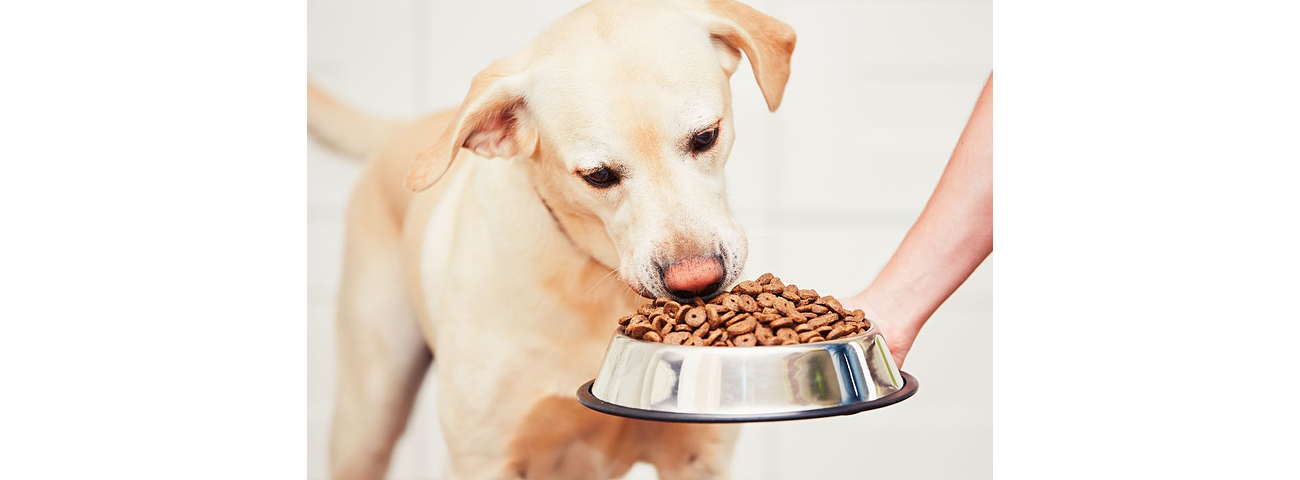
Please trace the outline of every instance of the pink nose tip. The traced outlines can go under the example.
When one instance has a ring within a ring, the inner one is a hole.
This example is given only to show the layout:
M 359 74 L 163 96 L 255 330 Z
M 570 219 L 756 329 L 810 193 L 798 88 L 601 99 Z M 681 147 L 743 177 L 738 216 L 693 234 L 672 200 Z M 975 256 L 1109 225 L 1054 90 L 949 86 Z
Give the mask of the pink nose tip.
M 670 265 L 664 271 L 663 276 L 664 284 L 673 295 L 683 298 L 709 295 L 715 292 L 720 288 L 724 273 L 723 266 L 716 256 L 694 258 Z

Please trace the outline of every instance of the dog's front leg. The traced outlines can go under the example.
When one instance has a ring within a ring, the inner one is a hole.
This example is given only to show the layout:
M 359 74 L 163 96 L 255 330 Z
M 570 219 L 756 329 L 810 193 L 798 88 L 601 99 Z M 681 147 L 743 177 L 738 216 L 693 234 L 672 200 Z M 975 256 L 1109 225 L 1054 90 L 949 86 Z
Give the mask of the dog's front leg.
M 730 465 L 740 427 L 733 425 L 658 424 L 650 427 L 655 430 L 654 436 L 647 437 L 655 440 L 645 453 L 645 459 L 655 466 L 661 480 L 697 480 L 730 478 Z

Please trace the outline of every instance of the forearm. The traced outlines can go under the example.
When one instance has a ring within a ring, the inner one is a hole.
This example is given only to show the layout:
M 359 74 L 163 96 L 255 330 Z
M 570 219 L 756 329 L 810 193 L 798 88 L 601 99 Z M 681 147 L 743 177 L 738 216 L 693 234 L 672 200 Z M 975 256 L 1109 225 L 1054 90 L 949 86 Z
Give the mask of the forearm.
M 992 250 L 992 80 L 990 76 L 943 174 L 924 210 L 891 259 L 870 286 L 855 298 L 855 303 L 866 305 L 889 324 L 893 340 L 905 352 L 926 320 L 965 280 Z

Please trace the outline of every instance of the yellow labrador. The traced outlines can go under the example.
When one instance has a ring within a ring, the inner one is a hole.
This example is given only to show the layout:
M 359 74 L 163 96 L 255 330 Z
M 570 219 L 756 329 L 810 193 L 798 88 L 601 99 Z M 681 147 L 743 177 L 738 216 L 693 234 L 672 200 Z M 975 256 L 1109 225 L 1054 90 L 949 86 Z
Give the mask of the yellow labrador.
M 709 297 L 739 279 L 747 254 L 747 242 L 726 203 L 723 169 L 734 140 L 729 79 L 744 52 L 771 111 L 780 104 L 796 36 L 789 26 L 734 0 L 668 1 L 596 0 L 557 20 L 529 45 L 479 72 L 458 111 L 435 114 L 410 125 L 375 121 L 309 88 L 309 128 L 317 138 L 345 152 L 371 158 L 349 202 L 345 265 L 337 317 L 340 370 L 331 444 L 331 469 L 336 478 L 382 478 L 428 365 L 437 356 L 438 415 L 449 451 L 447 479 L 608 478 L 621 476 L 638 460 L 653 464 L 663 478 L 726 478 L 736 434 L 735 427 L 633 421 L 591 412 L 575 402 L 575 388 L 594 377 L 616 318 L 634 309 L 643 296 Z

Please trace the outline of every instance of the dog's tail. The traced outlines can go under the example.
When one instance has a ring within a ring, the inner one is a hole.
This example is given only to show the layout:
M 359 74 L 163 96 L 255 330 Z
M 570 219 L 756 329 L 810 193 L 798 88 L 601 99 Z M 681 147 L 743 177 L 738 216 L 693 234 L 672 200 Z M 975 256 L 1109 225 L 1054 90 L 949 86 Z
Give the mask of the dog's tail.
M 359 159 L 366 159 L 407 124 L 403 122 L 375 117 L 359 111 L 339 101 L 322 91 L 313 83 L 308 81 L 307 89 L 308 99 L 308 131 L 316 139 L 337 152 Z

